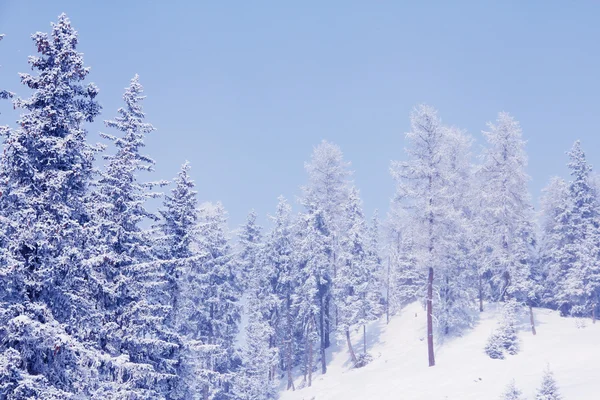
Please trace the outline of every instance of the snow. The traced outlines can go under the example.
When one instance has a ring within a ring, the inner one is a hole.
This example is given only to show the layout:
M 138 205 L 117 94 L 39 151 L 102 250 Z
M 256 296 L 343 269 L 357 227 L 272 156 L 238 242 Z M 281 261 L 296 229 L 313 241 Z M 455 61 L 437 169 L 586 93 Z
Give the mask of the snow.
M 362 369 L 351 369 L 348 361 L 350 357 L 344 343 L 340 341 L 328 355 L 328 373 L 320 376 L 320 370 L 313 377 L 313 387 L 286 392 L 281 387 L 281 400 L 375 399 L 380 400 L 466 400 L 499 399 L 512 378 L 527 399 L 533 399 L 536 391 L 540 386 L 547 365 L 553 373 L 564 400 L 577 400 L 596 399 L 600 390 L 600 382 L 595 368 L 591 368 L 600 357 L 600 348 L 597 344 L 600 336 L 600 323 L 594 325 L 590 319 L 562 318 L 557 312 L 545 309 L 534 309 L 537 335 L 533 336 L 526 322 L 528 317 L 525 309 L 519 334 L 521 350 L 517 355 L 507 355 L 505 360 L 492 360 L 482 351 L 488 338 L 497 325 L 501 309 L 489 304 L 476 326 L 461 337 L 450 339 L 436 346 L 436 367 L 427 367 L 427 345 L 425 339 L 425 313 L 419 303 L 412 303 L 391 319 L 387 327 L 383 318 L 368 326 L 368 350 L 375 359 Z M 361 332 L 354 334 L 353 339 L 357 349 L 361 349 Z M 300 375 L 295 382 L 297 389 L 303 379 Z

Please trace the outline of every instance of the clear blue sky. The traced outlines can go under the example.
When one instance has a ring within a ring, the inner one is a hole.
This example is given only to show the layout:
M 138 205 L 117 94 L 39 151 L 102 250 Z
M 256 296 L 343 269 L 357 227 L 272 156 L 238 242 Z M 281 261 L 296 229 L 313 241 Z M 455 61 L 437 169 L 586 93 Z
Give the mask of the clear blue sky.
M 313 146 L 325 139 L 338 143 L 352 165 L 368 214 L 378 207 L 384 214 L 395 188 L 388 172 L 390 160 L 403 158 L 404 133 L 409 127 L 408 114 L 414 105 L 423 101 L 437 107 L 444 122 L 466 129 L 481 142 L 480 130 L 502 110 L 511 112 L 522 124 L 530 161 L 531 193 L 536 200 L 551 175 L 565 175 L 566 152 L 575 139 L 581 139 L 592 163 L 600 168 L 600 128 L 597 122 L 600 108 L 599 2 L 529 1 L 412 2 L 394 1 L 211 2 L 193 1 L 94 1 L 68 0 L 40 1 L 0 0 L 0 32 L 8 35 L 0 45 L 0 87 L 25 95 L 16 73 L 28 70 L 27 57 L 35 51 L 29 35 L 36 31 L 49 31 L 58 14 L 65 11 L 80 34 L 80 50 L 85 53 L 86 64 L 92 67 L 91 79 L 101 88 L 102 119 L 114 117 L 123 89 L 135 73 L 139 73 L 147 94 L 146 108 L 148 120 L 159 129 L 147 139 L 147 151 L 157 162 L 155 178 L 171 179 L 186 159 L 190 161 L 201 201 L 222 201 L 229 212 L 232 226 L 242 223 L 251 207 L 262 216 L 274 210 L 277 196 L 283 194 L 293 202 L 306 178 L 302 163 L 309 158 Z M 12 123 L 17 116 L 8 103 L 0 104 L 0 124 Z M 98 123 L 89 128 L 94 142 L 102 125 Z

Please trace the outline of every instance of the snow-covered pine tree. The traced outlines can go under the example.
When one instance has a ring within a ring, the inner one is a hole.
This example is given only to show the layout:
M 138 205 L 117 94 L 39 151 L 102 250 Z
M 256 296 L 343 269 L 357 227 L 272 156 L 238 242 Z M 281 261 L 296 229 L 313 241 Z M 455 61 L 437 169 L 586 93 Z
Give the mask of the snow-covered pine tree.
M 559 282 L 563 281 L 571 263 L 570 256 L 565 250 L 568 243 L 569 223 L 569 213 L 571 209 L 568 185 L 562 178 L 553 177 L 546 188 L 544 188 L 541 202 L 540 229 L 541 235 L 538 253 L 538 262 L 543 272 L 542 278 L 544 283 L 541 300 L 544 304 L 553 308 L 560 308 L 563 304 L 562 311 L 566 311 L 566 298 L 557 292 Z
M 559 393 L 558 387 L 553 375 L 553 374 L 548 367 L 544 372 L 541 385 L 536 394 L 535 400 L 560 400 L 563 398 Z
M 248 299 L 249 315 L 249 320 L 245 335 L 245 344 L 242 354 L 242 365 L 239 371 L 236 375 L 234 388 L 235 398 L 241 400 L 271 400 L 276 398 L 276 389 L 275 382 L 271 377 L 273 366 L 277 364 L 278 353 L 276 348 L 270 347 L 269 338 L 273 336 L 274 330 L 262 314 L 260 301 L 252 296 Z
M 300 339 L 305 342 L 302 345 L 304 352 L 304 371 L 306 384 L 311 387 L 315 356 L 315 345 L 318 338 L 322 371 L 326 371 L 326 362 L 321 337 L 321 328 L 325 326 L 319 319 L 325 316 L 321 309 L 323 303 L 324 293 L 328 290 L 331 277 L 327 271 L 329 260 L 326 250 L 327 240 L 327 233 L 324 227 L 324 218 L 321 209 L 310 209 L 305 213 L 301 214 L 299 218 L 296 233 L 297 258 L 298 266 L 297 282 L 292 301 L 296 318 L 297 329 L 301 332 Z
M 145 114 L 142 107 L 143 89 L 136 74 L 122 96 L 125 103 L 114 120 L 105 121 L 106 126 L 120 132 L 120 137 L 103 133 L 102 137 L 112 142 L 117 153 L 105 156 L 106 164 L 96 184 L 96 190 L 89 195 L 89 203 L 94 215 L 88 226 L 89 263 L 103 283 L 97 286 L 95 295 L 102 305 L 105 314 L 102 326 L 99 331 L 99 341 L 101 349 L 116 359 L 110 359 L 102 364 L 102 378 L 108 381 L 115 380 L 120 386 L 119 397 L 136 396 L 140 397 L 165 396 L 169 398 L 175 398 L 168 393 L 179 381 L 176 365 L 181 343 L 172 330 L 166 324 L 166 318 L 169 314 L 168 303 L 163 302 L 162 293 L 165 283 L 162 267 L 153 256 L 155 244 L 149 233 L 140 227 L 143 222 L 157 220 L 156 216 L 146 209 L 145 201 L 159 195 L 151 191 L 157 183 L 143 183 L 138 180 L 139 171 L 152 171 L 154 161 L 141 153 L 146 135 L 154 130 L 153 126 L 145 121 Z
M 569 208 L 563 217 L 567 219 L 564 255 L 559 260 L 563 258 L 567 260 L 566 269 L 561 275 L 557 284 L 557 293 L 556 298 L 562 312 L 580 316 L 591 316 L 595 320 L 598 314 L 600 303 L 600 270 L 599 247 L 600 239 L 598 231 L 600 224 L 600 212 L 597 194 L 590 179 L 591 167 L 585 157 L 580 142 L 576 141 L 568 155 L 570 159 L 569 166 L 572 178 L 568 188 L 569 198 Z
M 303 188 L 304 194 L 302 201 L 305 208 L 309 213 L 318 210 L 321 220 L 319 224 L 324 240 L 323 250 L 327 257 L 327 263 L 322 278 L 319 282 L 320 287 L 319 294 L 320 307 L 319 324 L 321 357 L 325 357 L 325 349 L 330 346 L 330 334 L 333 330 L 336 322 L 335 316 L 336 312 L 335 300 L 333 296 L 333 288 L 337 274 L 337 269 L 340 238 L 342 234 L 340 227 L 340 217 L 348 191 L 348 184 L 351 173 L 349 169 L 350 164 L 343 159 L 343 154 L 337 145 L 324 141 L 314 149 L 310 161 L 304 165 L 309 177 L 309 184 Z M 322 362 L 322 372 L 326 373 L 326 363 Z
M 534 259 L 533 254 L 535 241 L 533 219 L 533 209 L 527 187 L 529 178 L 525 171 L 527 164 L 527 158 L 524 148 L 525 144 L 519 123 L 507 113 L 501 111 L 495 124 L 488 123 L 489 131 L 484 132 L 488 145 L 482 156 L 482 164 L 478 173 L 481 202 L 481 222 L 485 225 L 482 231 L 486 233 L 485 242 L 481 247 L 484 251 L 486 269 L 483 274 L 490 285 L 490 299 L 494 301 L 502 300 L 508 297 L 515 297 L 521 301 L 526 301 L 530 290 L 531 265 Z
M 449 170 L 450 156 L 450 130 L 442 125 L 436 110 L 429 106 L 420 105 L 411 112 L 411 131 L 405 135 L 411 145 L 407 150 L 409 160 L 401 162 L 393 162 L 390 171 L 396 182 L 396 207 L 403 209 L 412 226 L 414 252 L 419 268 L 426 271 L 427 283 L 426 303 L 428 355 L 430 367 L 435 365 L 433 342 L 433 325 L 434 313 L 433 309 L 434 285 L 437 291 L 447 285 L 443 268 L 455 244 L 452 236 L 457 216 L 457 207 L 454 203 L 452 175 Z
M 241 307 L 239 302 L 241 295 L 241 290 L 235 271 L 235 264 L 229 241 L 226 235 L 226 212 L 220 202 L 215 205 L 207 205 L 199 209 L 199 218 L 198 249 L 202 256 L 199 266 L 199 273 L 203 275 L 205 284 L 204 289 L 198 295 L 198 303 L 203 306 L 199 324 L 199 337 L 203 344 L 218 346 L 222 352 L 209 358 L 209 365 L 219 377 L 210 383 L 216 385 L 218 390 L 215 396 L 226 399 L 232 397 L 231 385 L 240 361 L 234 345 L 240 319 Z
M 295 342 L 296 318 L 293 301 L 297 283 L 297 273 L 295 238 L 294 226 L 291 216 L 291 207 L 284 197 L 279 197 L 275 215 L 271 217 L 273 226 L 266 238 L 262 255 L 262 264 L 270 276 L 270 283 L 274 297 L 273 302 L 276 306 L 275 313 L 271 317 L 272 325 L 275 329 L 274 335 L 276 344 L 279 349 L 280 364 L 285 371 L 287 379 L 287 389 L 294 389 L 292 370 L 295 364 L 295 358 L 297 347 Z
M 236 399 L 261 400 L 275 399 L 276 387 L 275 370 L 279 361 L 278 349 L 276 345 L 275 329 L 277 309 L 277 304 L 273 290 L 274 277 L 270 266 L 264 262 L 258 251 L 246 270 L 248 279 L 246 295 L 247 304 L 248 324 L 245 331 L 245 339 L 242 351 L 242 364 L 235 378 L 234 390 Z M 260 231 L 255 223 L 255 214 L 252 212 L 239 237 L 247 239 L 252 236 L 255 240 L 260 237 Z M 262 244 L 252 241 L 246 241 L 244 246 L 247 256 L 253 252 L 247 247 L 253 244 L 258 246 Z
M 366 350 L 366 324 L 378 318 L 381 312 L 375 268 L 377 261 L 371 251 L 371 246 L 368 229 L 364 216 L 358 190 L 352 187 L 349 192 L 348 199 L 345 205 L 341 226 L 344 232 L 340 239 L 340 259 L 335 287 L 338 310 L 338 319 L 337 328 L 341 335 L 345 336 L 353 365 L 359 368 L 368 362 Z M 357 357 L 352 345 L 350 335 L 351 329 L 363 327 L 363 353 L 361 357 Z
M 194 182 L 190 176 L 190 164 L 185 162 L 174 180 L 174 185 L 170 194 L 166 195 L 160 213 L 162 218 L 157 227 L 159 234 L 157 251 L 161 258 L 162 271 L 166 285 L 163 292 L 163 302 L 167 304 L 170 311 L 166 323 L 171 329 L 179 334 L 182 345 L 182 354 L 180 358 L 178 376 L 183 381 L 177 392 L 181 398 L 194 398 L 201 396 L 211 398 L 222 389 L 219 382 L 221 373 L 214 368 L 215 360 L 226 358 L 226 350 L 221 343 L 210 342 L 205 335 L 207 322 L 210 318 L 210 311 L 206 303 L 206 293 L 210 288 L 210 275 L 205 269 L 203 263 L 210 255 L 199 247 L 200 235 L 197 193 Z
M 259 261 L 262 243 L 262 234 L 261 227 L 256 223 L 257 216 L 256 212 L 251 211 L 248 216 L 246 222 L 238 234 L 239 252 L 236 257 L 236 260 L 238 264 L 238 271 L 240 278 L 240 284 L 243 286 L 247 286 L 251 279 L 251 275 Z
M 411 302 L 424 299 L 426 283 L 426 277 L 423 270 L 417 263 L 412 227 L 405 211 L 393 200 L 387 220 L 386 235 L 388 258 L 388 264 L 386 268 L 386 275 L 383 279 L 386 283 L 386 304 L 389 314 L 393 315 L 400 309 Z
M 82 54 L 77 52 L 78 36 L 66 15 L 62 14 L 52 26 L 51 34 L 37 32 L 32 38 L 40 55 L 28 58 L 35 74 L 21 74 L 21 82 L 32 91 L 31 98 L 15 100 L 15 106 L 23 110 L 18 129 L 5 131 L 4 150 L 0 163 L 1 179 L 0 213 L 3 232 L 11 239 L 0 251 L 0 333 L 0 364 L 8 362 L 11 368 L 1 370 L 0 383 L 3 389 L 0 398 L 67 398 L 90 395 L 97 383 L 96 368 L 100 354 L 87 344 L 93 340 L 101 318 L 93 292 L 95 276 L 84 262 L 86 237 L 85 226 L 90 218 L 84 201 L 91 178 L 95 150 L 86 143 L 85 122 L 92 122 L 101 110 L 95 98 L 99 90 L 93 84 L 83 85 L 90 69 L 84 66 Z
M 518 317 L 521 311 L 520 304 L 513 298 L 503 304 L 501 318 L 500 316 L 499 326 L 492 334 L 488 340 L 484 350 L 489 357 L 495 359 L 504 359 L 504 353 L 506 352 L 511 355 L 517 354 L 519 350 L 518 327 Z
M 511 382 L 506 388 L 501 398 L 501 400 L 524 400 L 524 398 L 521 390 L 518 389 L 514 380 L 511 381 Z
M 477 272 L 473 265 L 474 251 L 474 212 L 472 178 L 472 168 L 470 158 L 470 150 L 472 142 L 472 138 L 462 131 L 455 128 L 447 128 L 445 134 L 445 149 L 443 153 L 443 167 L 446 190 L 444 200 L 447 204 L 445 225 L 448 239 L 446 240 L 442 263 L 438 267 L 439 271 L 436 286 L 438 301 L 434 303 L 434 312 L 437 317 L 437 325 L 439 332 L 443 335 L 460 332 L 464 329 L 471 327 L 473 323 L 473 310 L 477 293 L 475 289 L 477 281 Z

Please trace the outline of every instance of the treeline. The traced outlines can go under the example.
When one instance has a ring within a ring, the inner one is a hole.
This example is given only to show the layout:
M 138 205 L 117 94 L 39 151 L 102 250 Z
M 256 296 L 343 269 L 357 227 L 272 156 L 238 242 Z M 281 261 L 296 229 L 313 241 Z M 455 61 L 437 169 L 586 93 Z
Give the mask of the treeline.
M 503 112 L 485 134 L 488 144 L 477 164 L 471 158 L 472 138 L 459 129 L 444 125 L 433 108 L 421 105 L 412 112 L 407 161 L 392 163 L 391 171 L 398 189 L 385 222 L 365 216 L 350 168 L 338 146 L 324 141 L 316 147 L 306 167 L 308 182 L 302 188 L 301 211 L 294 213 L 286 200 L 280 197 L 267 231 L 263 231 L 252 212 L 233 242 L 226 228 L 227 215 L 221 204 L 200 207 L 188 163 L 184 163 L 165 196 L 155 191 L 169 182 L 140 182 L 140 172 L 153 170 L 154 161 L 142 153 L 146 136 L 155 130 L 143 114 L 143 89 L 136 75 L 123 95 L 124 103 L 113 120 L 104 121 L 109 132 L 101 136 L 117 150 L 112 154 L 86 141 L 86 126 L 101 114 L 95 85 L 85 83 L 89 70 L 77 48 L 78 37 L 64 13 L 48 34 L 37 33 L 32 36 L 39 55 L 29 58 L 34 74 L 21 74 L 21 81 L 32 93 L 27 99 L 2 91 L 2 98 L 12 98 L 21 115 L 16 127 L 1 127 L 5 147 L 0 163 L 0 397 L 11 399 L 37 398 L 180 399 L 275 399 L 280 379 L 288 390 L 311 383 L 314 370 L 327 371 L 327 350 L 336 337 L 346 343 L 354 368 L 369 363 L 366 325 L 385 314 L 392 315 L 408 302 L 419 300 L 427 306 L 429 363 L 434 366 L 433 342 L 471 327 L 486 302 L 506 302 L 557 308 L 565 314 L 597 316 L 600 280 L 597 191 L 578 141 L 570 153 L 572 181 L 553 180 L 544 197 L 541 237 L 537 238 L 535 215 L 527 189 L 526 156 L 518 122 Z M 157 214 L 144 206 L 149 198 L 163 199 Z M 351 333 L 360 329 L 363 348 L 354 348 Z

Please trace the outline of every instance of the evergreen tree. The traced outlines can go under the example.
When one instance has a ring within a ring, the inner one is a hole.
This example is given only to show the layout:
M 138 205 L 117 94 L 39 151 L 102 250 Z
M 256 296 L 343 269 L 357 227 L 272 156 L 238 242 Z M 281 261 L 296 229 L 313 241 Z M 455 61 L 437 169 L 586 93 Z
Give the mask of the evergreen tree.
M 501 399 L 502 400 L 524 400 L 522 393 L 522 391 L 517 388 L 514 379 L 507 387 Z
M 137 175 L 140 171 L 151 171 L 154 164 L 153 160 L 141 153 L 146 135 L 155 129 L 151 124 L 144 122 L 145 116 L 142 105 L 143 89 L 136 74 L 122 97 L 126 105 L 118 110 L 118 116 L 113 120 L 105 121 L 106 126 L 120 132 L 122 137 L 102 133 L 102 137 L 112 142 L 116 148 L 116 154 L 103 157 L 107 162 L 96 185 L 96 189 L 88 198 L 95 217 L 88 223 L 90 263 L 103 284 L 97 285 L 95 296 L 100 302 L 105 313 L 99 335 L 100 348 L 116 359 L 102 364 L 102 379 L 119 383 L 122 397 L 171 396 L 164 394 L 177 383 L 176 358 L 164 354 L 178 354 L 181 343 L 171 330 L 164 324 L 169 313 L 161 299 L 164 277 L 153 253 L 154 242 L 147 231 L 140 227 L 142 222 L 158 218 L 144 207 L 147 200 L 159 196 L 151 191 L 156 183 L 139 183 Z
M 325 293 L 329 289 L 330 281 L 330 276 L 327 272 L 329 260 L 325 248 L 327 241 L 327 233 L 324 227 L 324 218 L 321 210 L 315 209 L 301 215 L 298 222 L 297 238 L 298 258 L 298 267 L 297 284 L 293 299 L 294 313 L 297 317 L 297 328 L 301 333 L 301 338 L 304 342 L 304 370 L 306 383 L 311 386 L 314 363 L 315 343 L 319 339 L 322 371 L 326 371 L 324 348 L 322 340 L 322 330 L 325 326 L 321 320 L 325 315 L 321 310 Z
M 535 400 L 561 400 L 563 396 L 560 396 L 557 385 L 552 372 L 548 369 L 545 369 L 543 378 L 541 386 L 537 391 Z
M 33 91 L 30 99 L 16 99 L 15 106 L 23 110 L 18 129 L 5 131 L 4 152 L 1 161 L 2 184 L 0 206 L 3 233 L 10 239 L 2 249 L 0 267 L 0 354 L 2 359 L 14 361 L 9 371 L 2 370 L 3 397 L 14 398 L 70 398 L 75 394 L 90 394 L 97 382 L 95 369 L 99 355 L 88 344 L 94 337 L 100 318 L 92 292 L 94 276 L 85 263 L 85 225 L 90 221 L 85 199 L 91 176 L 95 150 L 86 143 L 85 122 L 91 122 L 101 111 L 95 98 L 99 90 L 92 84 L 83 85 L 90 69 L 84 66 L 82 54 L 77 52 L 78 37 L 65 14 L 61 14 L 50 35 L 39 32 L 31 36 L 40 54 L 28 60 L 36 74 L 21 74 L 21 82 Z
M 488 340 L 485 349 L 486 354 L 491 358 L 496 359 L 504 359 L 504 351 L 511 355 L 517 354 L 519 350 L 518 329 L 518 315 L 520 311 L 520 307 L 515 299 L 512 299 L 504 303 L 498 329 L 494 331 Z
M 411 145 L 407 150 L 409 158 L 406 162 L 392 162 L 391 172 L 397 184 L 396 207 L 402 210 L 410 221 L 413 251 L 416 257 L 416 264 L 427 277 L 426 310 L 429 365 L 433 366 L 435 362 L 433 350 L 433 325 L 434 315 L 433 304 L 434 290 L 443 295 L 443 302 L 440 307 L 436 307 L 436 315 L 443 317 L 439 320 L 444 323 L 442 332 L 446 333 L 448 324 L 453 323 L 450 319 L 450 312 L 454 316 L 458 315 L 457 311 L 451 309 L 454 296 L 460 296 L 460 289 L 455 289 L 450 286 L 450 277 L 457 271 L 463 270 L 462 261 L 455 256 L 460 250 L 454 240 L 461 228 L 457 221 L 461 220 L 464 208 L 455 190 L 462 190 L 462 186 L 456 184 L 461 180 L 457 176 L 461 171 L 462 166 L 456 165 L 457 134 L 443 125 L 432 107 L 422 105 L 415 108 L 411 115 L 411 132 L 405 134 Z M 448 261 L 452 262 L 453 271 L 448 268 Z
M 600 216 L 597 195 L 590 179 L 591 167 L 587 162 L 579 141 L 576 141 L 572 149 L 569 153 L 570 162 L 568 165 L 571 171 L 572 180 L 569 185 L 570 207 L 567 212 L 568 221 L 564 251 L 569 262 L 562 278 L 558 281 L 557 296 L 557 301 L 564 312 L 568 312 L 574 315 L 591 315 L 596 318 L 600 301 L 600 275 L 599 242 L 598 228 L 600 227 Z
M 260 226 L 257 225 L 256 221 L 257 215 L 253 210 L 248 216 L 246 223 L 242 228 L 238 236 L 240 249 L 237 256 L 238 268 L 240 275 L 242 285 L 246 285 L 250 280 L 254 267 L 259 261 L 262 242 L 262 234 Z
M 341 237 L 341 248 L 339 272 L 336 282 L 339 315 L 337 328 L 340 333 L 345 336 L 354 366 L 359 367 L 366 363 L 366 330 L 365 325 L 379 316 L 380 312 L 379 296 L 375 271 L 376 261 L 375 256 L 371 252 L 368 230 L 363 213 L 358 191 L 354 188 L 350 188 L 348 200 L 345 206 L 342 226 L 345 234 Z M 363 326 L 363 335 L 364 351 L 361 358 L 356 357 L 350 338 L 350 329 Z
M 249 271 L 249 279 L 247 301 L 248 324 L 245 333 L 245 344 L 242 354 L 242 366 L 236 376 L 236 383 L 234 388 L 236 395 L 236 399 L 261 400 L 275 399 L 275 382 L 274 371 L 278 362 L 278 350 L 274 344 L 275 330 L 272 319 L 274 312 L 273 296 L 268 271 L 265 264 L 256 260 Z M 252 222 L 252 216 L 248 222 Z M 247 229 L 249 224 L 245 224 Z
M 571 264 L 570 256 L 565 250 L 569 240 L 568 236 L 569 228 L 569 213 L 571 209 L 568 185 L 562 178 L 554 177 L 543 191 L 541 203 L 541 234 L 538 258 L 539 263 L 543 272 L 542 278 L 545 283 L 541 297 L 543 303 L 554 308 L 561 308 L 564 313 L 568 308 L 567 298 L 556 290 L 564 279 Z
M 234 345 L 235 338 L 237 334 L 241 311 L 239 301 L 241 294 L 240 286 L 235 273 L 234 261 L 229 242 L 226 236 L 226 212 L 221 204 L 217 203 L 214 207 L 207 206 L 200 209 L 199 219 L 198 250 L 202 256 L 198 267 L 200 273 L 204 278 L 204 287 L 198 294 L 198 304 L 204 305 L 199 313 L 199 338 L 205 345 L 212 345 L 221 350 L 219 354 L 215 353 L 206 359 L 206 367 L 211 369 L 217 374 L 210 382 L 217 387 L 216 398 L 232 398 L 231 386 L 236 371 L 239 365 L 239 357 Z
M 351 174 L 348 168 L 350 164 L 343 160 L 343 155 L 339 147 L 324 140 L 319 146 L 315 147 L 310 162 L 304 164 L 309 176 L 309 183 L 304 189 L 303 203 L 308 213 L 318 213 L 320 221 L 318 225 L 323 243 L 321 247 L 327 259 L 318 282 L 321 288 L 318 293 L 319 307 L 319 316 L 318 320 L 320 336 L 320 349 L 322 360 L 322 372 L 326 373 L 325 351 L 330 345 L 330 333 L 337 322 L 335 318 L 336 310 L 333 287 L 337 272 L 339 252 L 339 245 L 342 233 L 340 229 L 342 209 L 348 194 L 348 181 Z
M 489 144 L 483 155 L 483 163 L 479 172 L 479 178 L 481 197 L 481 220 L 485 227 L 484 262 L 486 266 L 484 274 L 490 285 L 490 298 L 497 301 L 509 297 L 515 297 L 522 301 L 529 300 L 531 268 L 533 260 L 533 247 L 535 243 L 532 208 L 527 186 L 529 178 L 526 173 L 527 159 L 519 123 L 507 113 L 500 113 L 495 124 L 489 123 L 489 132 L 483 132 Z
M 280 364 L 286 372 L 287 380 L 287 389 L 294 388 L 292 373 L 292 369 L 295 364 L 296 345 L 294 335 L 296 328 L 296 318 L 293 301 L 297 285 L 297 274 L 296 253 L 293 222 L 291 218 L 291 207 L 284 197 L 280 197 L 275 214 L 271 219 L 274 225 L 266 238 L 262 257 L 265 270 L 267 271 L 274 298 L 272 302 L 276 307 L 271 314 L 270 318 L 275 329 L 274 336 L 275 342 L 279 349 Z

